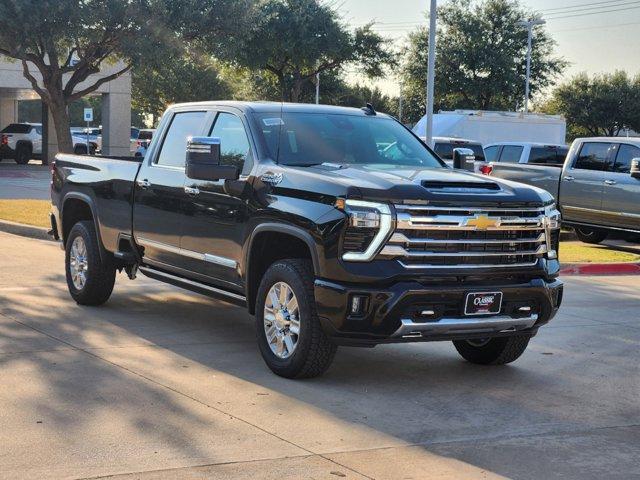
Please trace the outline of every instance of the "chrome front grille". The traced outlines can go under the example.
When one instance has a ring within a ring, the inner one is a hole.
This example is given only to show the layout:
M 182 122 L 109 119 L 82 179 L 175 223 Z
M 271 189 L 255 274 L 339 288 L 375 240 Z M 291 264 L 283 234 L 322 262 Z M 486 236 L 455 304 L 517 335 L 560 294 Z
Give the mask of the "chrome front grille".
M 381 258 L 396 259 L 406 268 L 411 269 L 446 267 L 451 268 L 517 267 L 535 265 L 548 251 L 547 237 L 545 226 L 544 208 L 449 207 L 425 205 L 408 205 L 400 204 L 395 206 L 397 218 L 396 229 L 379 254 Z

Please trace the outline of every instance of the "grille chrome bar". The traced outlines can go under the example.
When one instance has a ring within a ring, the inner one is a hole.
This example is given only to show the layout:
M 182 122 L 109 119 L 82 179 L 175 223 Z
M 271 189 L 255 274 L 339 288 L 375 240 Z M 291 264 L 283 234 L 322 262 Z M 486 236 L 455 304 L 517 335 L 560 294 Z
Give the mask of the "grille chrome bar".
M 455 207 L 414 204 L 393 205 L 397 213 L 396 229 L 378 255 L 383 258 L 394 258 L 406 269 L 443 268 L 490 268 L 534 266 L 548 251 L 545 211 L 544 207 L 528 207 L 520 208 L 460 206 Z
M 499 315 L 483 318 L 472 317 L 462 318 L 443 318 L 439 320 L 430 322 L 415 322 L 410 319 L 401 319 L 401 326 L 393 333 L 392 337 L 420 337 L 425 334 L 443 334 L 466 333 L 489 332 L 495 333 L 507 330 L 514 331 L 525 329 L 532 327 L 538 319 L 538 314 L 533 314 L 527 317 L 515 318 L 504 315 Z

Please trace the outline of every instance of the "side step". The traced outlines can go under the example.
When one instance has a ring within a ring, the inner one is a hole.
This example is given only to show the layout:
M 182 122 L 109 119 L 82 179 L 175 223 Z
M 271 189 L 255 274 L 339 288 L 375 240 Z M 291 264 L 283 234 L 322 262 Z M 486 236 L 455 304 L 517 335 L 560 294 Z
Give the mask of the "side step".
M 140 266 L 139 269 L 145 276 L 189 290 L 204 295 L 231 303 L 235 305 L 246 307 L 247 305 L 246 297 L 242 295 L 189 279 L 158 270 L 148 266 Z

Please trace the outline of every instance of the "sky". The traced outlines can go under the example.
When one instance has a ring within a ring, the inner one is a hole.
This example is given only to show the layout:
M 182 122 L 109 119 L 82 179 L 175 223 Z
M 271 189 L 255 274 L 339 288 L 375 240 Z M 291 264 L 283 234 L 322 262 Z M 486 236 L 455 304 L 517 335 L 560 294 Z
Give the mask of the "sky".
M 548 17 L 547 28 L 557 43 L 556 53 L 571 64 L 564 74 L 567 78 L 579 72 L 586 72 L 590 74 L 611 72 L 622 69 L 631 74 L 640 74 L 640 0 L 521 0 L 522 5 L 542 13 L 542 18 Z M 399 42 L 421 22 L 428 23 L 423 13 L 428 10 L 430 0 L 332 0 L 344 19 L 353 26 L 360 26 L 370 21 L 376 21 L 375 29 L 381 34 Z M 386 93 L 398 95 L 399 87 L 394 79 L 369 83 L 379 86 Z

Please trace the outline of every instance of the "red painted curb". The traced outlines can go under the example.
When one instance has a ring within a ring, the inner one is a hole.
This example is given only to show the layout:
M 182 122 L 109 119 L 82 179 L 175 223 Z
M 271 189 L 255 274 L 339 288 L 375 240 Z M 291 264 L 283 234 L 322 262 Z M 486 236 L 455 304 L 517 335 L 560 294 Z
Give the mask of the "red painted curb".
M 598 264 L 587 264 L 567 264 L 562 267 L 560 271 L 560 275 L 640 275 L 640 263 L 620 263 Z

